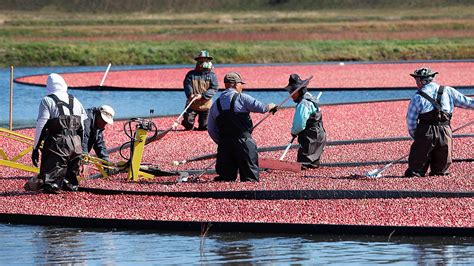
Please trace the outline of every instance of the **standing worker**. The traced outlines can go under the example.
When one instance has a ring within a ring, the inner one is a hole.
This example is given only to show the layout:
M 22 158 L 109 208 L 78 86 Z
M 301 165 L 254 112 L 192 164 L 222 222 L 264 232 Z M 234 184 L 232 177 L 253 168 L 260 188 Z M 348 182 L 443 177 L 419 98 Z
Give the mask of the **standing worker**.
M 52 73 L 47 77 L 47 96 L 43 98 L 40 104 L 35 134 L 34 149 L 32 155 L 32 162 L 34 166 L 38 166 L 39 156 L 39 150 L 42 140 L 45 140 L 42 149 L 40 171 L 38 179 L 42 181 L 42 188 L 45 193 L 58 193 L 62 189 L 70 191 L 75 191 L 78 187 L 78 181 L 77 176 L 79 172 L 82 150 L 81 143 L 83 135 L 83 121 L 85 118 L 85 111 L 81 103 L 73 96 L 67 93 L 67 85 L 63 78 L 58 74 Z
M 322 114 L 319 105 L 319 99 L 314 98 L 307 90 L 307 86 L 310 80 L 302 80 L 298 74 L 291 74 L 289 78 L 289 83 L 285 88 L 290 94 L 300 88 L 296 93 L 292 95 L 292 99 L 297 103 L 292 123 L 291 134 L 294 138 L 298 137 L 298 142 L 300 145 L 297 155 L 297 162 L 302 163 L 302 168 L 304 169 L 320 167 L 320 158 L 326 144 L 326 135 L 322 120 Z
M 413 74 L 409 74 L 415 79 L 418 90 L 409 103 L 406 119 L 409 134 L 415 140 L 411 146 L 408 162 L 408 168 L 405 172 L 405 177 L 424 176 L 430 166 L 430 171 L 429 175 L 449 175 L 448 169 L 452 161 L 451 155 L 452 151 L 452 130 L 450 124 L 451 117 L 455 106 L 470 109 L 474 109 L 474 99 L 465 96 L 453 88 L 448 86 L 441 86 L 433 80 L 437 72 L 433 72 L 429 67 L 423 67 L 415 70 Z
M 84 137 L 82 143 L 82 149 L 83 153 L 88 154 L 94 148 L 95 154 L 100 158 L 109 161 L 109 157 L 105 143 L 103 133 L 107 124 L 113 125 L 113 120 L 115 113 L 112 107 L 107 105 L 103 105 L 97 108 L 95 107 L 86 110 L 87 118 L 84 122 Z
M 212 98 L 218 90 L 218 81 L 216 75 L 213 71 L 212 57 L 209 55 L 208 51 L 202 50 L 195 59 L 197 62 L 194 70 L 189 71 L 186 76 L 183 83 L 184 89 L 187 99 L 185 106 L 187 106 L 194 98 L 195 100 L 184 114 L 182 124 L 186 130 L 191 130 L 194 126 L 196 115 L 198 116 L 199 125 L 198 130 L 207 130 L 207 119 L 210 108 L 212 104 Z
M 208 131 L 210 136 L 218 146 L 216 165 L 216 171 L 218 175 L 214 180 L 217 181 L 235 181 L 237 178 L 237 171 L 239 172 L 241 181 L 259 181 L 259 175 L 257 146 L 251 135 L 253 124 L 250 116 L 250 112 L 264 113 L 269 111 L 276 112 L 275 104 L 272 103 L 265 105 L 249 95 L 242 93 L 243 86 L 244 82 L 239 74 L 235 72 L 231 72 L 225 75 L 224 80 L 226 90 L 221 95 L 212 106 L 210 110 L 208 122 Z

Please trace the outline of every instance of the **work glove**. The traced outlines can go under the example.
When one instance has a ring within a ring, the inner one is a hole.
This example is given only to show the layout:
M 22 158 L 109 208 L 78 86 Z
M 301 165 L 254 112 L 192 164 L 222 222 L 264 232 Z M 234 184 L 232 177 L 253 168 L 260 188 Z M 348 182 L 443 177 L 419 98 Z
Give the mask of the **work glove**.
M 277 110 L 277 106 L 273 103 L 269 103 L 268 105 L 267 103 L 267 107 L 266 105 L 268 112 L 269 112 L 273 114 L 275 114 L 275 113 Z
M 108 168 L 104 169 L 104 170 L 108 176 L 114 175 L 119 173 L 119 170 L 117 169 L 111 169 Z
M 291 133 L 292 138 L 297 138 L 299 136 L 296 134 Z
M 33 149 L 31 158 L 32 160 L 32 164 L 36 167 L 38 167 L 39 157 L 39 149 Z

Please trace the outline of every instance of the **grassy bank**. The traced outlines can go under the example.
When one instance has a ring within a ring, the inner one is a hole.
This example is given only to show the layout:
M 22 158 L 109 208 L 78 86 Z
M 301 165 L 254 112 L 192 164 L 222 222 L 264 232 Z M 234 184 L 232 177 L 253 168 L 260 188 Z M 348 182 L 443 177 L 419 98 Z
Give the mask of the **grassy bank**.
M 472 1 L 468 0 L 413 0 L 409 1 L 399 0 L 320 0 L 316 1 L 312 0 L 152 0 L 102 0 L 98 1 L 84 0 L 43 0 L 39 1 L 23 0 L 2 0 L 0 3 L 0 9 L 41 11 L 50 10 L 68 12 L 90 12 L 94 13 L 103 12 L 112 12 L 127 13 L 132 11 L 161 12 L 178 12 L 182 13 L 191 12 L 199 12 L 210 10 L 229 12 L 229 10 L 236 11 L 245 11 L 256 10 L 260 11 L 277 10 L 312 10 L 350 8 L 350 9 L 371 8 L 415 8 L 442 7 L 456 5 L 472 5 Z
M 263 63 L 296 62 L 333 61 L 366 61 L 437 59 L 461 59 L 474 58 L 474 39 L 463 39 L 451 40 L 429 39 L 430 40 L 406 41 L 302 41 L 297 43 L 289 41 L 243 42 L 239 43 L 231 42 L 208 43 L 204 42 L 114 42 L 74 43 L 51 43 L 47 42 L 15 44 L 0 44 L 0 63 L 5 66 L 9 64 L 19 66 L 70 65 L 106 65 L 109 61 L 116 65 L 167 64 L 190 64 L 195 53 L 201 49 L 211 50 L 216 63 Z
M 448 59 L 474 59 L 474 18 L 473 5 L 462 5 L 456 1 L 444 7 L 409 8 L 333 9 L 283 12 L 277 11 L 178 13 L 151 13 L 145 12 L 121 14 L 117 13 L 81 13 L 53 12 L 49 9 L 38 11 L 0 11 L 0 66 L 104 65 L 111 61 L 114 65 L 147 64 L 190 64 L 195 53 L 201 49 L 209 49 L 218 63 L 276 63 L 287 62 L 395 60 Z

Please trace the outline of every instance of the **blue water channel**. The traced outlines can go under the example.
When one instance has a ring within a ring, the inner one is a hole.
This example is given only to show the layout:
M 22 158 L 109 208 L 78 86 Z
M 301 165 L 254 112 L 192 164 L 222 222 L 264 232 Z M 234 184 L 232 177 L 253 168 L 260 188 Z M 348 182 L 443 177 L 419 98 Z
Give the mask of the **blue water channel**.
M 121 231 L 110 229 L 89 229 L 70 227 L 56 227 L 0 224 L 0 265 L 22 264 L 132 264 L 136 265 L 151 264 L 219 264 L 223 263 L 246 264 L 320 264 L 355 265 L 380 264 L 416 265 L 451 264 L 474 265 L 474 237 L 437 237 L 361 236 L 262 234 L 232 233 L 215 233 L 211 230 L 205 238 L 201 237 L 199 232 Z M 148 116 L 150 109 L 154 109 L 156 115 L 171 115 L 180 113 L 184 106 L 183 92 L 155 91 L 138 92 L 98 91 L 72 90 L 73 94 L 78 97 L 86 108 L 103 104 L 110 104 L 115 108 L 118 118 L 124 118 Z M 14 84 L 13 126 L 16 128 L 34 125 L 40 99 L 44 96 L 45 88 Z M 390 99 L 408 99 L 415 90 L 394 90 L 364 91 L 327 91 L 321 97 L 322 104 L 385 100 Z M 106 66 L 100 67 L 43 67 L 33 68 L 27 67 L 15 68 L 15 77 L 27 75 L 87 71 L 105 71 Z M 0 127 L 7 127 L 9 120 L 9 68 L 0 68 Z M 247 92 L 262 101 L 279 103 L 288 96 L 287 92 Z M 192 67 L 190 66 L 113 66 L 112 70 L 126 69 L 172 67 Z M 474 88 L 461 90 L 465 94 L 474 95 Z M 291 106 L 295 103 L 288 101 L 286 106 Z
M 117 119 L 148 116 L 151 108 L 155 115 L 171 115 L 181 113 L 184 107 L 184 93 L 180 91 L 112 91 L 70 90 L 70 92 L 79 99 L 85 108 L 107 104 L 115 108 Z M 34 126 L 37 115 L 40 100 L 45 96 L 45 88 L 14 83 L 13 91 L 13 128 Z M 349 90 L 324 92 L 320 100 L 322 104 L 327 104 L 382 100 L 391 99 L 408 99 L 414 94 L 414 90 L 361 90 L 357 91 Z M 55 73 L 96 71 L 105 71 L 106 65 L 96 67 L 19 67 L 14 69 L 14 77 L 30 75 Z M 0 127 L 7 127 L 9 123 L 10 85 L 10 68 L 0 68 Z M 264 102 L 273 102 L 279 105 L 289 94 L 285 91 L 247 91 L 247 93 Z M 113 66 L 111 70 L 142 69 L 184 67 L 191 68 L 191 65 L 185 66 L 181 65 L 177 66 Z M 474 95 L 474 88 L 459 90 L 468 95 Z M 284 106 L 294 106 L 293 102 L 289 99 Z

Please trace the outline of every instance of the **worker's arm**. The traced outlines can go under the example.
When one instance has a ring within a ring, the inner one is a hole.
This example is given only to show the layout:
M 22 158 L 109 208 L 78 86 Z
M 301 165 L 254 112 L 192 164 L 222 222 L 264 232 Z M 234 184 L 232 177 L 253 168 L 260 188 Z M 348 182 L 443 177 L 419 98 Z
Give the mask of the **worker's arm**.
M 107 161 L 109 161 L 109 155 L 107 151 L 103 134 L 103 130 L 98 130 L 97 134 L 97 138 L 93 146 L 95 152 L 98 157 Z
M 415 132 L 416 130 L 418 117 L 420 112 L 420 107 L 419 109 L 418 104 L 421 96 L 417 95 L 415 95 L 410 102 L 408 108 L 406 118 L 407 127 L 409 135 L 413 138 L 414 138 Z
M 218 89 L 218 81 L 215 73 L 213 72 L 209 72 L 209 74 L 208 74 L 210 79 L 209 82 L 210 82 L 208 90 L 206 90 L 203 94 L 202 92 L 202 97 L 205 99 L 210 99 L 217 93 Z
M 293 135 L 297 135 L 301 132 L 306 128 L 306 123 L 311 114 L 315 111 L 315 108 L 311 108 L 306 104 L 302 102 L 301 102 L 296 106 L 291 130 L 291 134 Z M 312 103 L 310 105 L 314 106 Z
M 209 112 L 208 119 L 207 124 L 208 122 L 208 133 L 212 140 L 217 144 L 219 143 L 219 134 L 218 129 L 216 123 L 216 119 L 218 115 L 218 111 L 216 105 L 217 104 L 213 104 Z

